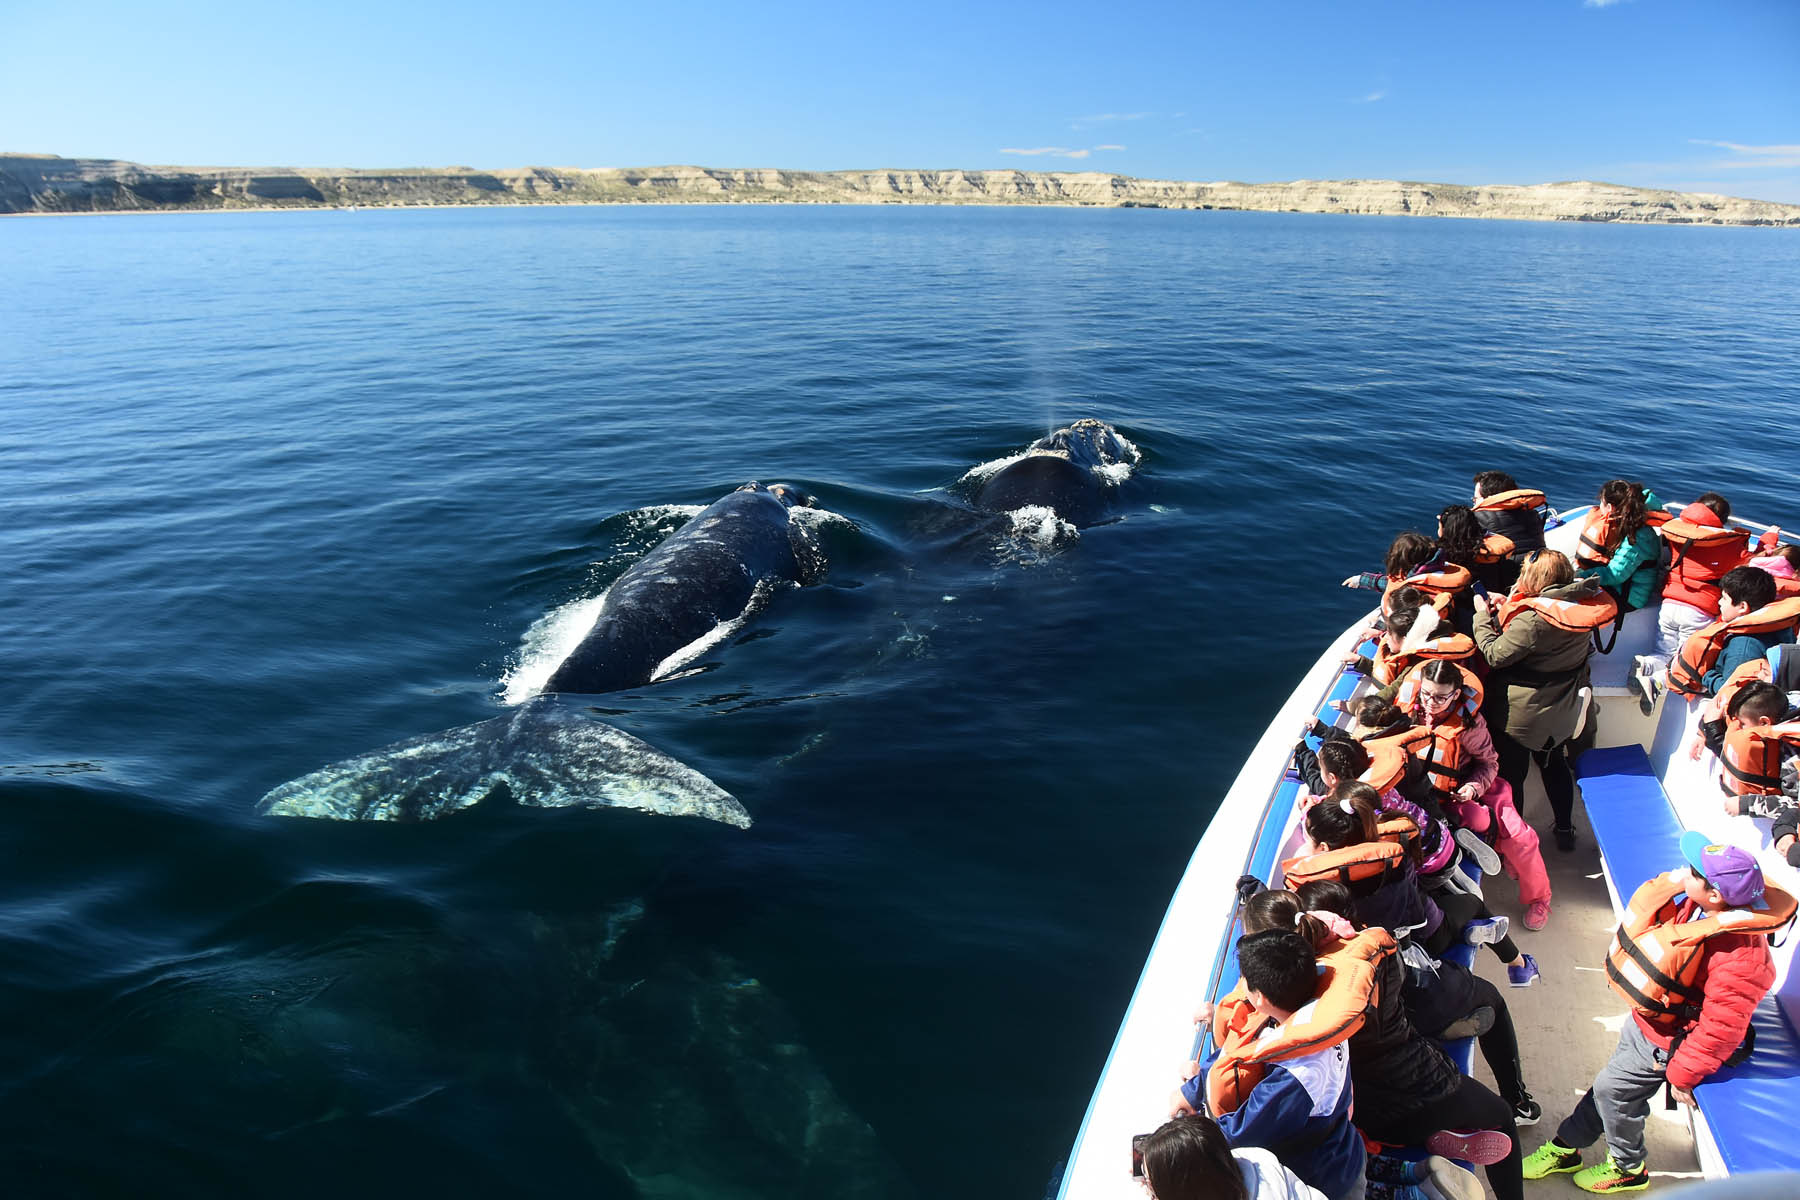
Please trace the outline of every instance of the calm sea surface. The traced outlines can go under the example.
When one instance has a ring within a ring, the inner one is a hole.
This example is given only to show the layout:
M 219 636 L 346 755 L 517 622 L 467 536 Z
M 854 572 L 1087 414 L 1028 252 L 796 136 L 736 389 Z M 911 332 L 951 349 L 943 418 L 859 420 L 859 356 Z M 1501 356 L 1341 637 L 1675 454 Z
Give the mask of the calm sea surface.
M 13 219 L 0 226 L 0 1176 L 14 1195 L 578 1194 L 627 1197 L 1041 1196 L 1072 1139 L 1170 890 L 1237 765 L 1299 673 L 1364 604 L 1333 585 L 1497 465 L 1570 505 L 1621 473 L 1677 498 L 1717 486 L 1749 517 L 1799 525 L 1800 237 L 1779 232 L 1150 211 L 604 208 Z M 841 516 L 824 585 L 790 592 L 689 676 L 602 699 L 607 719 L 706 773 L 745 802 L 753 829 L 615 811 L 525 810 L 498 800 L 431 825 L 319 823 L 257 816 L 264 791 L 335 759 L 505 711 L 506 679 L 544 665 L 534 626 L 599 591 L 687 512 L 748 479 L 799 483 Z M 1144 450 L 1120 520 L 1055 548 L 945 519 L 942 489 L 1073 417 L 1109 419 Z

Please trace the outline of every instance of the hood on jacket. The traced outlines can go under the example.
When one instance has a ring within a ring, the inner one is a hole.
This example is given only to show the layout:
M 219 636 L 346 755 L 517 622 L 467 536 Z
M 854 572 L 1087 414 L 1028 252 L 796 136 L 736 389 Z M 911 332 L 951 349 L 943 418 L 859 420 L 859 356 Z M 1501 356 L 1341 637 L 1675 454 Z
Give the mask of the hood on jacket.
M 1724 524 L 1713 510 L 1705 505 L 1695 502 L 1687 505 L 1679 515 L 1680 519 L 1693 524 L 1714 528 L 1723 528 Z
M 1237 1147 L 1231 1151 L 1245 1182 L 1251 1200 L 1324 1200 L 1322 1194 L 1301 1180 L 1282 1164 L 1272 1152 L 1258 1147 Z

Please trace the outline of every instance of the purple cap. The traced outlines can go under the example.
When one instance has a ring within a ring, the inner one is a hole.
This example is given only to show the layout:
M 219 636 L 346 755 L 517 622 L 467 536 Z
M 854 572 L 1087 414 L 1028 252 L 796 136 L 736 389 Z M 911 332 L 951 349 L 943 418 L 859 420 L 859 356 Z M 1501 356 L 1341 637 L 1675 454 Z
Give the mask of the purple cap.
M 1707 882 L 1718 891 L 1728 905 L 1739 908 L 1766 909 L 1770 906 L 1764 898 L 1764 876 L 1754 857 L 1743 849 L 1735 846 L 1709 843 L 1706 834 L 1691 829 L 1681 837 L 1681 849 L 1688 863 L 1706 877 Z

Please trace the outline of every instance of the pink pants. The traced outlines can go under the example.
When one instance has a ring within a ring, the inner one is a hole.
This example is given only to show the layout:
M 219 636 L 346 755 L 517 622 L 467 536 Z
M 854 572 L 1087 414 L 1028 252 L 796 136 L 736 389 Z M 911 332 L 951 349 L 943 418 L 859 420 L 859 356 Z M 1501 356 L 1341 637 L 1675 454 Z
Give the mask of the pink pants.
M 1497 780 L 1481 799 L 1472 802 L 1454 801 L 1448 806 L 1450 814 L 1459 825 L 1483 836 L 1494 829 L 1494 845 L 1503 862 L 1506 874 L 1518 882 L 1520 903 L 1526 905 L 1551 899 L 1551 889 L 1541 854 L 1537 831 L 1522 819 L 1516 810 L 1510 786 L 1503 778 Z

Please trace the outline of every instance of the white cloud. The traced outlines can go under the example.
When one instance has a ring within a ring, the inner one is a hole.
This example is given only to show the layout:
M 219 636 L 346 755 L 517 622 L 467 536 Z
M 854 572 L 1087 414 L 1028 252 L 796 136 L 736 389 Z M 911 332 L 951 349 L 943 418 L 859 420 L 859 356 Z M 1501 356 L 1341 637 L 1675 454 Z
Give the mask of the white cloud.
M 1144 112 L 1135 113 L 1107 113 L 1078 117 L 1071 120 L 1071 127 L 1078 129 L 1097 124 L 1125 121 L 1135 121 L 1144 119 L 1154 114 Z
M 1800 144 L 1765 145 L 1759 146 L 1713 140 L 1689 139 L 1692 144 L 1710 146 L 1731 151 L 1736 156 L 1709 165 L 1715 168 L 1732 169 L 1755 168 L 1785 168 L 1800 167 Z
M 1354 103 L 1371 103 L 1379 101 L 1385 98 L 1387 94 L 1386 89 L 1378 89 L 1356 99 Z
M 998 153 L 1034 157 L 1043 156 L 1064 157 L 1072 159 L 1085 159 L 1093 152 L 1089 148 L 1072 148 L 1056 146 L 1023 148 L 1001 148 Z M 1123 147 L 1110 147 L 1104 146 L 1099 149 L 1123 149 Z
M 1584 0 L 1583 7 L 1594 8 L 1604 8 L 1611 7 L 1623 2 L 1623 0 Z
M 1118 144 L 1101 144 L 1092 148 L 1099 151 L 1125 151 L 1128 147 Z

